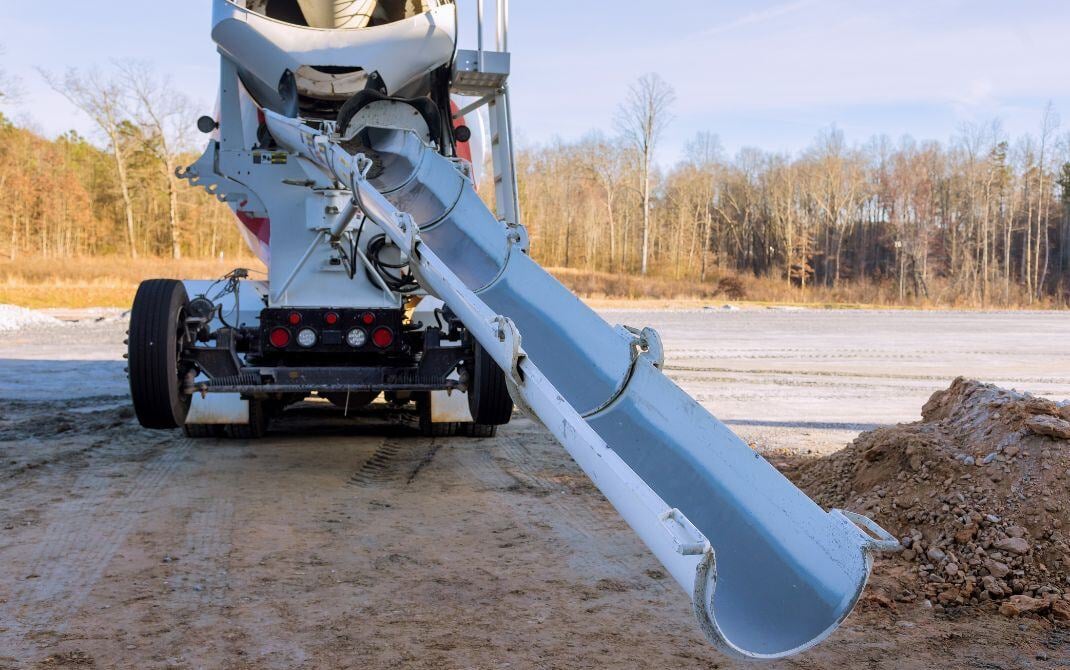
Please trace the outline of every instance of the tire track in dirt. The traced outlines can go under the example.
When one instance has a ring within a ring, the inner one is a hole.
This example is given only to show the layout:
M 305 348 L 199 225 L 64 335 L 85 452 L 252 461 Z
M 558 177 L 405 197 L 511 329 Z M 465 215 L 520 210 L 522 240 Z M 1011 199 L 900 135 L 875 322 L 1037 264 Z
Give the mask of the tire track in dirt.
M 25 638 L 49 631 L 61 633 L 66 630 L 70 616 L 76 612 L 102 577 L 109 563 L 139 522 L 141 515 L 156 497 L 178 465 L 187 455 L 191 446 L 188 440 L 166 441 L 158 456 L 143 463 L 128 485 L 119 490 L 116 479 L 97 469 L 88 469 L 77 477 L 71 489 L 89 491 L 85 495 L 57 503 L 51 515 L 53 519 L 46 528 L 22 579 L 4 606 L 5 618 L 21 629 L 19 636 Z
M 564 449 L 552 441 L 538 440 L 541 452 L 529 447 L 520 435 L 507 433 L 499 437 L 497 461 L 501 470 L 521 485 L 524 493 L 533 494 L 540 502 L 553 508 L 554 513 L 546 515 L 557 535 L 578 548 L 596 546 L 604 551 L 596 556 L 585 550 L 571 552 L 570 561 L 582 563 L 588 572 L 604 575 L 611 580 L 631 581 L 637 578 L 633 556 L 638 551 L 646 552 L 613 508 L 572 460 L 551 459 L 546 450 L 559 448 L 564 455 Z M 658 581 L 652 581 L 653 588 L 661 592 L 666 586 Z M 565 463 L 572 466 L 566 469 L 560 467 Z
M 228 467 L 242 457 L 232 448 L 228 450 L 219 440 L 197 440 L 198 454 L 207 456 L 208 460 L 204 468 L 205 472 L 191 474 L 190 480 L 201 482 L 208 478 L 212 480 L 209 484 L 212 494 L 207 506 L 194 508 L 186 522 L 184 535 L 178 546 L 178 557 L 171 557 L 171 574 L 168 580 L 173 590 L 171 598 L 177 602 L 201 607 L 220 608 L 230 603 L 230 555 L 233 549 L 233 540 L 237 525 L 235 512 L 240 468 Z
M 424 469 L 429 466 L 444 443 L 439 438 L 403 438 L 399 439 L 383 438 L 376 450 L 360 466 L 347 483 L 352 486 L 372 486 L 384 484 L 412 484 Z

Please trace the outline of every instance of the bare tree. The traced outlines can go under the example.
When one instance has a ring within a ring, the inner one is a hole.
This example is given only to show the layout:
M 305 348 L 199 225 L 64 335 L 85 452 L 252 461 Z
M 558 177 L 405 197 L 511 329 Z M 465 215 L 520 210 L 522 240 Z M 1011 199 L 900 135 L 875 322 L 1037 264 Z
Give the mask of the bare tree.
M 620 147 L 600 135 L 592 135 L 585 139 L 581 148 L 581 160 L 583 166 L 603 194 L 608 225 L 609 251 L 607 268 L 611 270 L 619 270 L 617 245 L 618 231 L 618 216 L 617 205 L 620 195 L 621 183 L 628 175 L 625 164 L 625 156 Z
M 650 244 L 651 174 L 656 147 L 670 120 L 670 108 L 675 100 L 675 94 L 671 86 L 655 73 L 649 73 L 642 76 L 630 87 L 629 94 L 618 110 L 617 125 L 625 140 L 636 153 L 640 161 L 639 179 L 643 204 L 641 266 L 641 274 L 647 274 Z
M 8 74 L 8 73 L 0 67 L 0 106 L 9 105 L 19 102 L 21 94 L 21 87 L 18 78 Z M 0 56 L 4 55 L 4 48 L 0 44 Z
M 1052 183 L 1047 180 L 1047 174 L 1051 168 L 1049 164 L 1054 136 L 1060 124 L 1059 114 L 1055 111 L 1053 103 L 1049 100 L 1043 114 L 1040 133 L 1039 176 L 1040 180 L 1038 214 L 1038 229 L 1035 250 L 1035 278 L 1034 283 L 1037 299 L 1042 298 L 1044 285 L 1047 279 L 1050 257 L 1050 230 L 1049 221 Z M 1044 251 L 1040 251 L 1042 240 Z M 1044 205 L 1048 205 L 1047 211 Z
M 42 70 L 38 70 L 50 87 L 62 95 L 90 118 L 107 138 L 110 145 L 121 192 L 130 256 L 136 258 L 138 254 L 137 250 L 133 207 L 128 166 L 128 151 L 122 132 L 123 124 L 129 120 L 126 111 L 129 106 L 129 100 L 120 81 L 114 78 L 104 78 L 97 70 L 84 74 L 70 68 L 62 78 Z
M 179 163 L 179 156 L 188 146 L 188 128 L 192 127 L 191 105 L 187 97 L 175 90 L 168 78 L 158 78 L 146 63 L 127 61 L 118 64 L 123 86 L 130 97 L 137 102 L 137 121 L 148 131 L 146 148 L 157 160 L 168 186 L 168 205 L 171 254 L 173 258 L 181 258 L 181 234 L 178 203 L 178 179 L 175 173 Z

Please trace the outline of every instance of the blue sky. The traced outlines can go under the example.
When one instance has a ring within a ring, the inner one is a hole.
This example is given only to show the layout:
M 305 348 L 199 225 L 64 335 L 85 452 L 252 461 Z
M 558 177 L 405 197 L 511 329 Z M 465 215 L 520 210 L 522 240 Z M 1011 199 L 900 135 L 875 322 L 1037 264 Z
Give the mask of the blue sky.
M 945 140 L 963 123 L 1000 119 L 1010 137 L 1037 130 L 1047 100 L 1070 115 L 1070 80 L 1065 71 L 1065 45 L 1070 29 L 1070 3 L 1063 0 L 899 0 L 799 0 L 748 2 L 679 2 L 514 0 L 511 7 L 515 122 L 522 142 L 545 142 L 557 135 L 571 140 L 594 128 L 612 132 L 613 114 L 629 83 L 644 72 L 656 71 L 676 89 L 675 117 L 662 145 L 662 161 L 678 159 L 688 138 L 700 131 L 717 132 L 730 154 L 745 146 L 794 152 L 806 146 L 818 131 L 834 123 L 854 143 L 879 133 Z M 21 108 L 10 114 L 51 136 L 72 128 L 90 132 L 89 122 L 42 83 L 35 66 L 59 72 L 70 66 L 106 68 L 113 59 L 133 58 L 153 63 L 208 112 L 215 98 L 217 58 L 208 36 L 210 0 L 165 3 L 128 0 L 7 0 L 0 4 L 0 67 L 21 78 L 24 94 Z

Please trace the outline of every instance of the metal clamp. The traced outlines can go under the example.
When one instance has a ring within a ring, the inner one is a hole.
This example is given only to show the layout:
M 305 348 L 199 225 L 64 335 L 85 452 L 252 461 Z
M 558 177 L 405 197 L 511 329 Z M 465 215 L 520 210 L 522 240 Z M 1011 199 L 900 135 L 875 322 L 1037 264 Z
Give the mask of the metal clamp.
M 904 548 L 896 538 L 870 518 L 858 513 L 842 509 L 833 509 L 832 512 L 838 513 L 857 526 L 864 539 L 865 548 L 872 551 L 893 552 L 902 551 Z
M 512 320 L 502 315 L 496 315 L 489 323 L 496 328 L 496 338 L 510 350 L 510 364 L 505 376 L 506 387 L 515 406 L 530 417 L 538 419 L 537 415 L 526 400 L 520 388 L 525 381 L 520 370 L 520 365 L 525 356 L 521 346 L 521 335 Z
M 647 358 L 651 361 L 655 368 L 661 369 L 663 367 L 665 358 L 664 349 L 660 335 L 654 328 L 646 327 L 639 329 L 623 324 L 622 328 L 633 336 L 633 345 L 639 349 L 641 355 Z
M 676 552 L 685 556 L 703 555 L 710 549 L 711 545 L 704 535 L 687 518 L 678 508 L 671 508 L 659 515 L 659 520 L 669 533 L 674 541 Z

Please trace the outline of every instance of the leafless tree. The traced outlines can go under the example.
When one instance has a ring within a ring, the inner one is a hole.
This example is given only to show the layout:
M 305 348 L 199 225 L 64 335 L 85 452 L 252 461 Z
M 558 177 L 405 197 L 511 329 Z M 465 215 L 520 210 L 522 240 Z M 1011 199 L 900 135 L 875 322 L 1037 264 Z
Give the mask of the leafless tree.
M 123 203 L 126 231 L 130 256 L 134 258 L 138 256 L 131 188 L 128 165 L 128 145 L 123 136 L 123 124 L 129 122 L 130 100 L 120 80 L 113 77 L 105 77 L 97 71 L 82 73 L 75 69 L 69 69 L 62 78 L 43 70 L 39 70 L 49 86 L 62 95 L 91 119 L 108 140 L 110 146 Z
M 622 266 L 617 262 L 624 254 L 618 254 L 619 202 L 623 188 L 622 182 L 628 177 L 625 152 L 616 144 L 600 135 L 592 135 L 585 139 L 580 153 L 582 164 L 603 194 L 608 227 L 608 242 L 609 252 L 607 269 L 620 271 Z
M 178 199 L 179 181 L 175 173 L 179 163 L 179 155 L 188 149 L 188 133 L 193 124 L 191 106 L 188 98 L 176 90 L 168 78 L 158 77 L 146 63 L 126 61 L 118 64 L 121 80 L 128 96 L 136 102 L 136 119 L 147 131 L 145 148 L 156 158 L 168 187 L 168 219 L 172 258 L 182 258 Z
M 670 120 L 670 109 L 675 100 L 675 94 L 671 86 L 655 73 L 649 73 L 642 76 L 631 86 L 627 97 L 618 110 L 617 125 L 625 140 L 636 153 L 640 164 L 639 179 L 643 205 L 642 224 L 641 274 L 647 274 L 649 258 L 651 223 L 651 187 L 653 162 L 657 146 Z
M 1060 122 L 1059 114 L 1055 111 L 1053 103 L 1049 101 L 1046 106 L 1042 118 L 1040 133 L 1040 153 L 1039 158 L 1040 198 L 1038 218 L 1038 232 L 1035 245 L 1035 272 L 1034 285 L 1037 299 L 1043 296 L 1043 287 L 1046 282 L 1050 264 L 1050 216 L 1051 202 L 1050 193 L 1055 181 L 1054 174 L 1049 178 L 1052 167 L 1049 162 L 1053 153 L 1053 145 Z
M 0 68 L 0 106 L 12 105 L 18 102 L 21 96 L 21 85 L 18 78 L 7 73 L 4 69 Z M 5 52 L 3 46 L 0 44 L 0 56 L 3 56 Z

